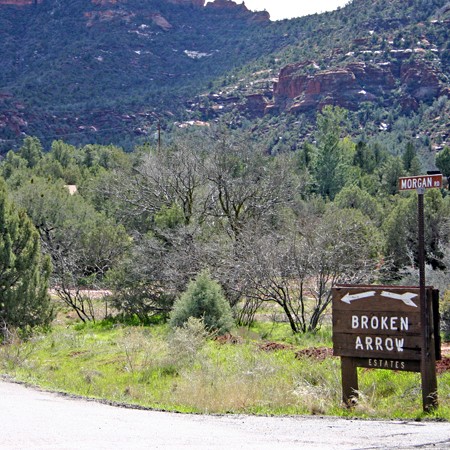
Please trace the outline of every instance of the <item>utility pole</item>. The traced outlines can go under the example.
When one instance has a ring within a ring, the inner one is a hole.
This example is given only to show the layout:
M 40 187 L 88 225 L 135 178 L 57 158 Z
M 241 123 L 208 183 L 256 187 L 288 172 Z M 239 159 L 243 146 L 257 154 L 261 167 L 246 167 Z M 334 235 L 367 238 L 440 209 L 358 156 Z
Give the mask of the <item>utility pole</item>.
M 161 129 L 160 120 L 158 119 L 157 129 L 158 151 L 162 150 L 161 149 Z

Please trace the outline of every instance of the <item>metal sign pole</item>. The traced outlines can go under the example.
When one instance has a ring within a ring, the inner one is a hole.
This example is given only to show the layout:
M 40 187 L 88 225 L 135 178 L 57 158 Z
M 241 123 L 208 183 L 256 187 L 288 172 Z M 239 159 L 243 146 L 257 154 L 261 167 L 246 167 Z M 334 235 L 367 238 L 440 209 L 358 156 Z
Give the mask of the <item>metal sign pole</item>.
M 431 341 L 432 338 L 430 330 L 430 313 L 429 302 L 426 293 L 425 270 L 425 236 L 424 213 L 424 193 L 425 189 L 421 187 L 417 189 L 418 197 L 418 244 L 419 282 L 421 313 L 421 318 L 423 333 L 423 338 L 421 356 L 421 372 L 422 388 L 423 410 L 427 413 L 438 406 L 437 397 L 437 385 L 435 365 L 435 359 L 432 354 Z

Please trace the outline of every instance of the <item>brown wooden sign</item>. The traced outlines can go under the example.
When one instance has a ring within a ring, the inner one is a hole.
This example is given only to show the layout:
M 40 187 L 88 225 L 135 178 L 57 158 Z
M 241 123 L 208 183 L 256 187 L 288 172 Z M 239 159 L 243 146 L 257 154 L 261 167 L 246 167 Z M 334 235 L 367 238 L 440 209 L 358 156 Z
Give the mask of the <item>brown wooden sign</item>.
M 428 363 L 434 367 L 435 359 L 434 327 L 432 302 L 436 303 L 436 291 L 431 287 L 426 289 L 427 307 L 425 316 L 422 310 L 419 287 L 395 286 L 345 286 L 335 286 L 332 291 L 333 325 L 333 341 L 334 355 L 341 356 L 342 368 L 343 396 L 345 403 L 350 404 L 358 389 L 357 367 L 421 372 L 423 368 L 423 343 L 427 342 Z M 429 389 L 436 389 L 433 384 Z M 426 316 L 425 323 L 421 323 Z
M 335 355 L 362 358 L 372 358 L 414 360 L 421 360 L 421 334 L 419 288 L 369 287 L 337 287 L 333 289 L 333 342 Z

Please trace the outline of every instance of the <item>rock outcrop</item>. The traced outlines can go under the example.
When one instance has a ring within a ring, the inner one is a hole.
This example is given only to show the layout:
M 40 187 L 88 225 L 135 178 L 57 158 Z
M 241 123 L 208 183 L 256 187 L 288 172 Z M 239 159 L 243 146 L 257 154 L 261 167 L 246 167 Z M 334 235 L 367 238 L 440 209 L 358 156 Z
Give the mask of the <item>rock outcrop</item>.
M 114 5 L 118 3 L 119 3 L 120 0 L 91 0 L 91 2 L 95 5 L 101 6 Z
M 267 11 L 255 12 L 251 11 L 246 7 L 245 2 L 238 4 L 231 0 L 215 0 L 212 2 L 210 2 L 205 5 L 205 8 L 212 10 L 227 10 L 236 13 L 237 16 L 248 18 L 249 20 L 258 22 L 262 23 L 270 21 L 270 15 Z
M 439 74 L 437 70 L 421 61 L 405 62 L 401 67 L 400 77 L 406 93 L 417 101 L 428 101 L 432 100 L 438 96 L 442 88 L 439 79 Z
M 205 4 L 205 0 L 165 0 L 169 3 L 177 5 L 189 6 L 190 5 L 198 7 L 203 7 Z
M 12 94 L 3 92 L 0 92 L 0 132 L 5 131 L 14 135 L 18 135 L 26 129 L 28 125 L 25 115 L 25 106 L 16 100 Z
M 102 11 L 95 11 L 85 12 L 84 16 L 87 20 L 86 24 L 89 28 L 94 25 L 96 21 L 101 22 L 109 22 L 115 20 L 120 20 L 129 23 L 135 16 L 135 14 L 130 12 L 119 10 L 106 10 Z
M 161 15 L 162 14 L 154 13 L 156 14 L 151 14 L 151 16 L 150 17 L 154 24 L 158 26 L 165 31 L 168 31 L 174 27 L 168 22 L 166 18 Z
M 206 0 L 163 0 L 168 3 L 181 6 L 192 6 L 198 8 L 204 8 L 220 10 L 227 10 L 236 13 L 236 17 L 243 17 L 251 21 L 259 23 L 265 23 L 270 22 L 270 17 L 269 13 L 265 11 L 259 12 L 255 12 L 251 11 L 246 7 L 244 2 L 238 4 L 232 0 L 215 0 L 206 4 Z M 95 12 L 87 12 L 84 16 L 88 18 L 88 26 L 92 26 L 93 22 L 97 19 L 101 21 L 106 21 L 123 16 L 123 12 L 105 11 Z M 41 4 L 45 0 L 0 0 L 0 5 L 11 6 L 27 6 Z M 92 5 L 103 7 L 113 7 L 120 3 L 126 3 L 128 0 L 89 0 Z M 173 27 L 168 23 L 162 23 L 164 18 L 160 19 L 161 15 L 156 12 L 153 20 L 156 24 L 166 31 Z
M 249 11 L 245 5 L 245 3 L 238 4 L 235 2 L 231 0 L 215 0 L 206 4 L 206 7 L 211 9 L 223 9 L 236 10 L 240 10 L 245 12 Z
M 238 18 L 243 18 L 249 21 L 261 23 L 270 22 L 270 15 L 266 12 L 252 12 L 244 5 L 246 3 L 238 4 L 231 0 L 216 0 L 205 5 L 205 0 L 164 0 L 169 3 L 180 6 L 192 6 L 198 8 L 205 8 L 210 10 L 223 11 L 229 11 Z M 129 22 L 140 12 L 136 11 L 132 12 L 122 8 L 113 8 L 120 3 L 126 3 L 126 0 L 90 0 L 92 4 L 105 8 L 100 10 L 84 12 L 87 22 L 87 26 L 91 27 L 97 22 L 105 22 L 115 20 Z M 158 12 L 143 14 L 153 22 L 153 23 L 165 31 L 170 31 L 173 27 L 164 16 Z M 19 2 L 21 1 L 30 3 L 36 0 L 0 0 L 0 2 Z
M 265 113 L 268 103 L 268 99 L 262 94 L 253 94 L 246 96 L 244 104 L 240 107 L 241 111 L 250 116 L 251 117 L 263 117 Z
M 405 109 L 416 109 L 421 101 L 431 101 L 441 95 L 443 88 L 439 80 L 439 73 L 435 68 L 421 60 L 407 61 L 398 60 L 391 62 L 379 64 L 359 62 L 352 63 L 336 69 L 322 70 L 312 61 L 306 61 L 284 67 L 280 72 L 278 81 L 274 85 L 274 103 L 268 106 L 267 111 L 276 110 L 287 110 L 293 112 L 307 112 L 319 109 L 326 105 L 340 106 L 352 110 L 357 109 L 362 102 L 385 102 L 392 94 L 395 89 L 401 93 L 400 104 Z
M 43 0 L 0 0 L 0 5 L 22 6 L 25 6 L 39 4 L 43 2 Z

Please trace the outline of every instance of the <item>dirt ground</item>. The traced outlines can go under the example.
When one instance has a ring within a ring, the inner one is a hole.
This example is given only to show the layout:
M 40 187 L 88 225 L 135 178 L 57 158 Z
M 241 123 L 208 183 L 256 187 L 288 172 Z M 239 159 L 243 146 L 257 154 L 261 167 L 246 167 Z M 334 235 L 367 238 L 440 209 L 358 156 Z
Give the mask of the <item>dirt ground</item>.
M 333 357 L 333 351 L 331 348 L 323 347 L 318 348 L 310 348 L 298 351 L 295 354 L 297 358 L 301 358 L 308 357 L 317 359 L 322 360 L 328 357 Z M 441 350 L 442 356 L 440 360 L 436 361 L 436 370 L 437 374 L 444 373 L 442 372 L 450 371 L 450 342 L 446 342 L 441 344 Z M 291 347 L 286 345 L 273 342 L 269 342 L 262 344 L 258 347 L 264 351 L 271 351 L 284 349 L 288 349 Z

